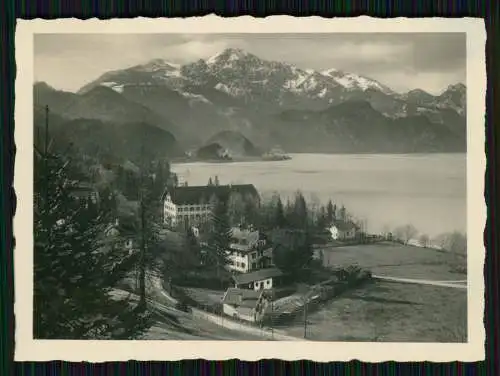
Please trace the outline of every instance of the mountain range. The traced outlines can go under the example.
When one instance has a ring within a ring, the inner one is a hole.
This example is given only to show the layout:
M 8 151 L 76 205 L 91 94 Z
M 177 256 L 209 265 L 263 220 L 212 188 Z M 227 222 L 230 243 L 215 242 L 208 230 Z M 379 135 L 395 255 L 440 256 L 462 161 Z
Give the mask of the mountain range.
M 62 92 L 42 83 L 34 84 L 35 106 L 49 105 L 52 112 L 67 120 L 90 119 L 115 124 L 142 123 L 171 133 L 183 149 L 199 147 L 221 132 L 236 132 L 263 150 L 277 144 L 281 145 L 287 152 L 325 152 L 329 153 L 370 152 L 393 153 L 432 152 L 464 152 L 466 147 L 466 86 L 460 83 L 450 86 L 438 96 L 416 89 L 404 94 L 397 93 L 376 80 L 352 73 L 331 69 L 320 71 L 300 68 L 290 63 L 265 60 L 240 49 L 228 48 L 209 58 L 184 65 L 175 64 L 162 59 L 157 59 L 125 69 L 108 72 L 83 87 L 76 93 Z

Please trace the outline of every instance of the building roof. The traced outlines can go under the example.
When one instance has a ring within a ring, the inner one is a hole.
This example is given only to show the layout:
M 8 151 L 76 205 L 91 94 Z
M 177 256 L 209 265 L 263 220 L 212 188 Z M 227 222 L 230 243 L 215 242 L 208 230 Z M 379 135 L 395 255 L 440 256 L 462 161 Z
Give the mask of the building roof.
M 253 184 L 247 184 L 243 185 L 231 185 L 209 186 L 192 186 L 170 187 L 166 189 L 162 196 L 162 202 L 168 193 L 170 195 L 173 202 L 178 205 L 196 205 L 203 202 L 208 203 L 213 196 L 217 197 L 220 201 L 226 201 L 231 193 L 239 193 L 245 195 L 251 194 L 250 195 L 258 197 L 258 193 Z
M 252 246 L 256 244 L 259 240 L 264 239 L 264 235 L 258 230 L 242 229 L 238 227 L 231 228 L 231 241 L 230 248 L 233 249 L 244 252 L 245 251 L 252 251 Z
M 261 269 L 254 272 L 243 274 L 233 276 L 233 278 L 237 284 L 244 284 L 262 280 L 270 278 L 282 276 L 283 274 L 279 269 L 275 268 L 269 268 L 265 269 Z
M 335 226 L 338 230 L 343 231 L 348 231 L 353 229 L 357 229 L 358 227 L 356 224 L 351 221 L 337 221 L 332 225 Z
M 236 306 L 241 307 L 251 308 L 255 308 L 261 297 L 264 291 L 257 291 L 245 289 L 229 288 L 226 292 L 222 301 L 223 304 L 227 304 Z

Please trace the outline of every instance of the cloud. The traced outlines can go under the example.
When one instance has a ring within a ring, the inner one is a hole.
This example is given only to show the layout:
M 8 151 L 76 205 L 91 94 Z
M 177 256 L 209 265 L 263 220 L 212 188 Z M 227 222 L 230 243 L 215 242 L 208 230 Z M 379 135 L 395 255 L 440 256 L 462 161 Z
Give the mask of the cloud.
M 465 73 L 459 72 L 414 72 L 412 75 L 405 72 L 382 72 L 372 74 L 371 77 L 383 83 L 390 83 L 390 87 L 397 92 L 403 93 L 416 88 L 420 88 L 434 95 L 440 95 L 450 84 L 454 84 L 460 82 L 465 83 Z
M 228 47 L 228 43 L 224 41 L 217 41 L 217 40 L 208 42 L 204 41 L 194 40 L 169 47 L 161 52 L 164 56 L 160 57 L 173 58 L 179 62 L 185 63 L 189 63 L 199 59 L 209 57 Z

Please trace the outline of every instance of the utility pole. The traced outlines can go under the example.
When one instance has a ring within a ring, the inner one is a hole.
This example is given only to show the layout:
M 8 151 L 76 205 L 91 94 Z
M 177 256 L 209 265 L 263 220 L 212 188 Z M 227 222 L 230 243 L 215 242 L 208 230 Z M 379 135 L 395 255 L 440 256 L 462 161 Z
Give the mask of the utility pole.
M 47 104 L 45 107 L 45 137 L 44 141 L 43 162 L 43 172 L 44 176 L 43 185 L 44 205 L 48 205 L 48 198 L 49 182 L 48 159 L 49 125 L 49 107 Z
M 271 326 L 272 340 L 274 340 L 274 287 L 272 287 L 271 296 Z
M 146 304 L 146 268 L 145 264 L 146 254 L 146 226 L 144 198 L 144 154 L 144 144 L 142 144 L 141 149 L 141 160 L 140 183 L 139 191 L 140 209 L 141 231 L 141 245 L 140 249 L 139 270 L 140 299 L 140 306 L 145 308 Z
M 304 338 L 308 337 L 307 336 L 307 296 L 305 297 L 304 306 Z
M 46 156 L 48 151 L 48 143 L 49 125 L 49 107 L 47 104 L 45 107 L 45 131 L 44 150 L 44 156 Z

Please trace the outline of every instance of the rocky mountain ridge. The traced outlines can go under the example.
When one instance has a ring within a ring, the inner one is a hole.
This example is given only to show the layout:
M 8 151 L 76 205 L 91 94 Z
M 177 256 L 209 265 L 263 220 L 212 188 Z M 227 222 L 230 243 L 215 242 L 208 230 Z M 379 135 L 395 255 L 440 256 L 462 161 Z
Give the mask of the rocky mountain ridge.
M 41 84 L 35 86 L 36 104 L 50 103 L 55 112 L 69 119 L 90 118 L 121 123 L 141 121 L 171 132 L 185 149 L 200 146 L 218 132 L 237 132 L 264 149 L 276 144 L 282 145 L 288 153 L 314 150 L 317 145 L 322 152 L 355 152 L 407 152 L 456 150 L 459 145 L 465 145 L 466 86 L 462 84 L 450 85 L 442 94 L 435 96 L 417 88 L 401 95 L 376 80 L 352 73 L 331 69 L 320 71 L 300 68 L 292 64 L 265 60 L 240 49 L 229 48 L 207 59 L 183 65 L 176 64 L 163 59 L 156 59 L 126 69 L 108 72 L 83 87 L 76 94 L 49 90 Z M 397 140 L 389 134 L 398 123 L 411 125 L 397 130 Z M 386 139 L 385 143 L 371 142 L 362 132 L 377 136 L 371 139 Z M 359 116 L 358 112 L 372 114 L 366 117 Z M 420 141 L 415 143 L 409 141 L 417 136 Z M 390 146 L 390 142 L 398 141 L 398 145 Z M 296 140 L 308 140 L 301 143 Z

